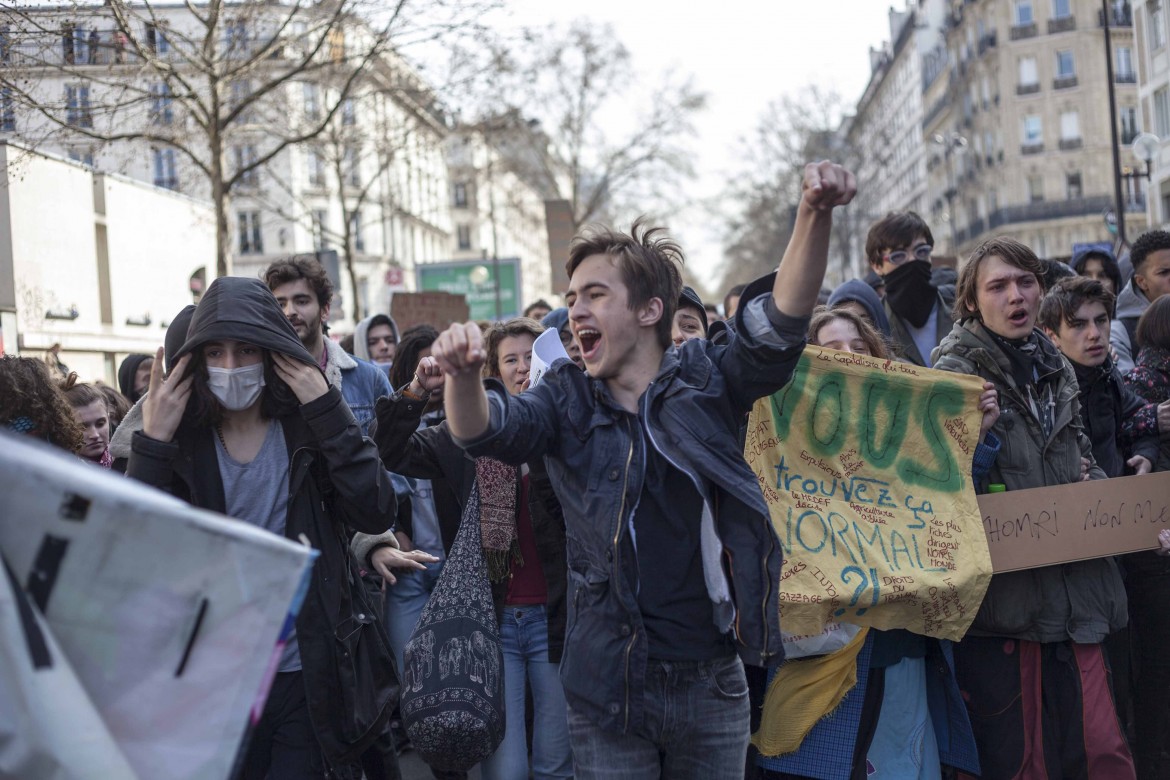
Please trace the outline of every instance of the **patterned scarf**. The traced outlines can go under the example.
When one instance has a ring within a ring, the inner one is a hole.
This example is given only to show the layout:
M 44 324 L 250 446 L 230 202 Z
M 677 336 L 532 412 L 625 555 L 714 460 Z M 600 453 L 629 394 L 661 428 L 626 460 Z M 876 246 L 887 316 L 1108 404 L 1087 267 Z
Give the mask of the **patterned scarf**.
M 96 464 L 103 468 L 108 469 L 112 468 L 114 458 L 108 446 L 104 451 L 100 459 Z
M 523 560 L 519 548 L 517 525 L 519 486 L 519 472 L 517 468 L 488 457 L 482 457 L 475 460 L 476 477 L 480 493 L 480 520 L 482 543 L 491 582 L 499 583 L 508 577 L 512 561 L 523 566 Z

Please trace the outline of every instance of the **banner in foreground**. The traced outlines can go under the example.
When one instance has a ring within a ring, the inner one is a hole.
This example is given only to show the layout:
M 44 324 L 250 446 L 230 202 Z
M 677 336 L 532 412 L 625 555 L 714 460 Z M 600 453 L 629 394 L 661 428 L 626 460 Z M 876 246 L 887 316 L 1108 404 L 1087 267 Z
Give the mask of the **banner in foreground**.
M 987 587 L 992 569 L 970 472 L 981 416 L 977 406 L 982 384 L 979 379 L 810 346 L 804 352 L 791 382 L 774 396 L 757 401 L 749 419 L 745 455 L 759 480 L 785 555 L 780 594 L 781 623 L 788 634 L 819 634 L 830 621 L 841 620 L 882 629 L 903 628 L 925 635 L 954 640 L 961 638 L 974 618 Z
M 91 704 L 134 772 L 143 779 L 228 777 L 252 710 L 266 683 L 282 629 L 299 604 L 316 552 L 244 523 L 193 508 L 158 491 L 19 436 L 0 434 L 0 550 L 12 573 L 46 623 Z M 56 723 L 74 737 L 83 723 Z

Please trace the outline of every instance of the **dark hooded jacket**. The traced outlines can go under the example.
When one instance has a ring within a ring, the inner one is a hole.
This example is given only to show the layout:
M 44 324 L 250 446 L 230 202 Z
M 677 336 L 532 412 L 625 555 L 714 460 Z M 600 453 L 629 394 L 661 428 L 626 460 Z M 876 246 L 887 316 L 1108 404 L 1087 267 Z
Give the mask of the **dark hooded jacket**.
M 294 540 L 303 534 L 320 554 L 314 567 L 308 593 L 296 621 L 309 713 L 324 754 L 336 778 L 359 777 L 351 767 L 381 730 L 397 699 L 398 684 L 388 639 L 351 566 L 347 543 L 351 528 L 374 534 L 384 532 L 394 523 L 396 506 L 394 491 L 372 443 L 366 440 L 337 388 L 306 404 L 299 406 L 290 389 L 272 372 L 267 372 L 264 404 L 273 401 L 289 453 L 289 498 L 284 535 Z M 215 280 L 194 313 L 186 341 L 174 356 L 176 360 L 209 342 L 222 339 L 244 341 L 316 367 L 268 289 L 259 280 L 228 277 Z M 137 431 L 132 440 L 127 474 L 202 508 L 224 512 L 225 501 L 212 428 L 198 423 L 191 405 L 172 442 L 161 442 Z
M 868 283 L 859 279 L 852 279 L 838 286 L 829 297 L 828 305 L 832 307 L 844 302 L 853 301 L 863 306 L 869 314 L 871 320 L 884 337 L 891 337 L 891 326 L 880 297 Z
M 1154 464 L 1158 463 L 1159 439 L 1157 424 L 1157 406 L 1148 402 L 1124 384 L 1121 374 L 1109 358 L 1101 366 L 1087 367 L 1070 361 L 1078 381 L 1081 418 L 1085 431 L 1091 442 L 1094 459 L 1109 478 L 1123 476 L 1126 471 L 1126 462 L 1130 456 L 1141 455 Z
M 124 359 L 118 369 L 118 382 L 119 392 L 133 404 L 139 400 L 142 394 L 134 392 L 135 375 L 140 365 L 147 360 L 151 360 L 152 356 L 144 354 L 131 354 Z

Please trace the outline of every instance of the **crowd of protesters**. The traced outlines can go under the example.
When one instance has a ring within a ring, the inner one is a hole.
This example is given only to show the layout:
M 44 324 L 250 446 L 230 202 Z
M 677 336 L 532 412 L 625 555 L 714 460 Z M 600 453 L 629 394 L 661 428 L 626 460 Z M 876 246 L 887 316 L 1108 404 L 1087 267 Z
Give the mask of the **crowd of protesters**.
M 980 430 L 970 470 L 976 491 L 1026 489 L 1170 470 L 1170 232 L 1149 231 L 1134 242 L 1124 266 L 1105 248 L 1077 253 L 1068 265 L 1043 259 L 1012 237 L 990 238 L 951 270 L 934 267 L 932 229 L 914 212 L 891 213 L 870 227 L 864 243 L 870 274 L 824 289 L 833 211 L 855 195 L 854 176 L 837 164 L 807 165 L 790 243 L 774 274 L 732 286 L 718 308 L 681 283 L 682 250 L 659 229 L 637 221 L 628 233 L 590 226 L 571 243 L 564 308 L 534 301 L 520 317 L 498 323 L 400 327 L 389 314 L 373 313 L 339 341 L 328 335 L 332 282 L 315 259 L 295 257 L 274 262 L 258 279 L 223 277 L 173 320 L 157 353 L 128 355 L 117 370 L 117 387 L 79 382 L 54 349 L 44 358 L 0 357 L 0 424 L 206 508 L 318 548 L 310 593 L 281 652 L 266 706 L 237 763 L 239 778 L 398 778 L 398 755 L 411 748 L 394 707 L 405 648 L 446 564 L 473 492 L 503 653 L 504 738 L 478 769 L 483 779 L 584 778 L 1170 778 L 1170 531 L 1150 540 L 1151 551 L 994 575 L 967 637 L 955 644 L 902 630 L 872 631 L 828 657 L 783 662 L 777 591 L 782 561 L 758 482 L 743 456 L 743 431 L 752 403 L 785 387 L 806 344 L 981 377 Z M 791 690 L 788 672 L 809 661 L 855 671 L 856 682 L 830 711 L 802 702 L 773 751 L 748 746 L 775 704 L 764 692 Z M 544 330 L 555 329 L 567 355 L 532 385 L 533 344 Z M 357 605 L 381 620 L 342 635 L 336 620 Z M 434 768 L 435 778 L 467 777 L 465 772 Z

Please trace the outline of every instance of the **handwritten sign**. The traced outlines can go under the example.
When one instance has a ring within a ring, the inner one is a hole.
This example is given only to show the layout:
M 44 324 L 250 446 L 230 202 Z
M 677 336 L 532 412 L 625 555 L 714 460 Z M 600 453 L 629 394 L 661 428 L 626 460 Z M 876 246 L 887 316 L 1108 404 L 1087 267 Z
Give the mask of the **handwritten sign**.
M 1157 533 L 1170 527 L 1170 471 L 1153 474 L 1077 483 L 1059 486 L 983 495 L 978 500 L 993 567 L 997 573 L 1151 549 L 1158 546 Z
M 758 477 L 786 558 L 781 577 L 780 608 L 783 630 L 793 634 L 816 634 L 833 619 L 884 629 L 903 628 L 938 638 L 959 639 L 967 631 L 987 588 L 992 570 L 970 474 L 980 417 L 977 404 L 982 382 L 974 378 L 809 346 L 788 385 L 776 394 L 757 402 L 750 417 L 744 455 Z
M 419 324 L 430 324 L 442 331 L 451 324 L 466 322 L 469 318 L 469 307 L 465 296 L 439 291 L 429 291 L 412 293 L 395 292 L 391 300 L 391 313 L 401 332 Z

